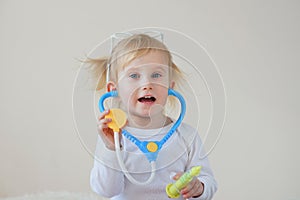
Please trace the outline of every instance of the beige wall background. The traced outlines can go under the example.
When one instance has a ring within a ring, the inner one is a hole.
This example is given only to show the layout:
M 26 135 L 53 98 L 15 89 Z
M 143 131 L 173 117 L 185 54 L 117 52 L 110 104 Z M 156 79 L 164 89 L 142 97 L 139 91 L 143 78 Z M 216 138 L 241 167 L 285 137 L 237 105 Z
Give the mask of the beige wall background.
M 136 28 L 153 26 L 174 29 L 184 33 L 202 43 L 217 64 L 224 80 L 228 98 L 226 123 L 221 137 L 217 145 L 209 156 L 219 187 L 215 200 L 228 199 L 254 199 L 293 200 L 300 198 L 298 181 L 300 177 L 299 137 L 300 101 L 299 61 L 300 43 L 300 5 L 299 1 L 288 0 L 238 1 L 233 0 L 225 1 L 180 1 L 174 0 L 156 1 L 45 1 L 31 0 L 27 1 L 3 0 L 0 3 L 0 87 L 1 91 L 0 106 L 0 197 L 13 196 L 48 191 L 90 192 L 89 183 L 89 172 L 92 166 L 92 158 L 82 145 L 74 128 L 72 112 L 72 90 L 78 64 L 75 58 L 81 58 L 99 43 L 115 32 Z M 95 127 L 91 127 L 91 131 L 96 131 Z

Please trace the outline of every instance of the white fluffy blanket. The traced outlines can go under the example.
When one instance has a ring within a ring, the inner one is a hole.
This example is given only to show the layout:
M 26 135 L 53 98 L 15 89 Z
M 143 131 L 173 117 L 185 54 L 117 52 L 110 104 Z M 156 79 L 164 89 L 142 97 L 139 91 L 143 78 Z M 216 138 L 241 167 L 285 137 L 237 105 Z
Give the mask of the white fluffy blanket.
M 15 197 L 1 198 L 0 199 L 1 200 L 107 200 L 104 198 L 98 197 L 98 196 L 92 193 L 79 193 L 61 192 L 44 192 L 42 193 L 34 194 L 30 194 L 22 196 Z

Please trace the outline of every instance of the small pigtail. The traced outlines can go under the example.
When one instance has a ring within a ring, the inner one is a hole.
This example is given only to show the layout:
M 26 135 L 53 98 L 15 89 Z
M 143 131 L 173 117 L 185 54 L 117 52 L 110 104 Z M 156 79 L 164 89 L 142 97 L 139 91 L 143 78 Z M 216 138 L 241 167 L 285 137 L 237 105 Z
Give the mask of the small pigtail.
M 176 88 L 181 89 L 183 89 L 178 87 L 184 86 L 183 85 L 184 80 L 185 82 L 185 76 L 184 72 L 180 70 L 178 66 L 172 61 L 171 66 L 172 71 L 171 72 L 171 76 L 172 76 L 174 81 L 176 82 L 175 87 Z
M 89 71 L 92 78 L 92 80 L 96 85 L 96 91 L 101 91 L 99 90 L 105 89 L 106 85 L 106 81 L 107 77 L 106 76 L 107 72 L 108 58 L 106 57 L 102 58 L 96 59 L 91 58 L 87 58 L 85 62 L 87 64 L 88 64 L 86 68 Z
M 174 89 L 181 92 L 184 91 L 185 74 L 179 68 L 172 60 L 171 63 L 170 69 L 170 74 L 171 76 L 173 81 L 175 81 L 175 87 Z M 166 106 L 169 113 L 166 113 L 166 114 L 175 118 L 176 114 L 177 116 L 176 111 L 177 111 L 181 108 L 179 106 L 178 108 L 177 98 L 173 96 L 168 96 L 168 98 Z

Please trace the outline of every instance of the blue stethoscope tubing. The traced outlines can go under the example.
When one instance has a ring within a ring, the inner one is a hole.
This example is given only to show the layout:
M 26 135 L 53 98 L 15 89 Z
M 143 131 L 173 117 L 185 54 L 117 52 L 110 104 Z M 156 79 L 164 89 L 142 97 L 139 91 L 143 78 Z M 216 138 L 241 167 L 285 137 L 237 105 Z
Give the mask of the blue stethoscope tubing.
M 151 183 L 155 175 L 155 167 L 156 169 L 155 163 L 158 153 L 166 142 L 173 134 L 179 126 L 181 123 L 184 117 L 186 110 L 186 104 L 184 99 L 182 95 L 176 91 L 172 89 L 168 88 L 168 95 L 174 96 L 177 97 L 181 105 L 181 110 L 180 114 L 178 118 L 167 134 L 159 141 L 141 141 L 124 129 L 122 129 L 122 134 L 128 139 L 136 145 L 137 145 L 140 150 L 145 154 L 151 166 L 151 174 L 147 181 L 143 182 L 140 182 L 134 179 L 129 173 L 123 161 L 122 161 L 120 149 L 119 134 L 118 132 L 114 132 L 114 138 L 117 158 L 120 166 L 123 172 L 130 182 L 137 185 L 145 185 Z M 108 98 L 113 97 L 117 97 L 118 95 L 117 91 L 113 90 L 102 95 L 99 100 L 99 108 L 100 112 L 104 112 L 105 108 L 104 107 L 104 101 Z M 147 147 L 148 143 L 155 143 L 157 146 L 157 150 L 154 152 L 149 151 Z

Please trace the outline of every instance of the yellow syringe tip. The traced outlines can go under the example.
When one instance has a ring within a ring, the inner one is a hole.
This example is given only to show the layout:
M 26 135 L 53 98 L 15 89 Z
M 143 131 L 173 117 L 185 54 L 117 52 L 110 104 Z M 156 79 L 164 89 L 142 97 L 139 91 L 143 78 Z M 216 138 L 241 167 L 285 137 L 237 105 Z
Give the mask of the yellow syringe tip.
M 191 173 L 192 176 L 198 176 L 199 175 L 201 170 L 201 166 L 196 166 L 192 168 L 190 173 Z

